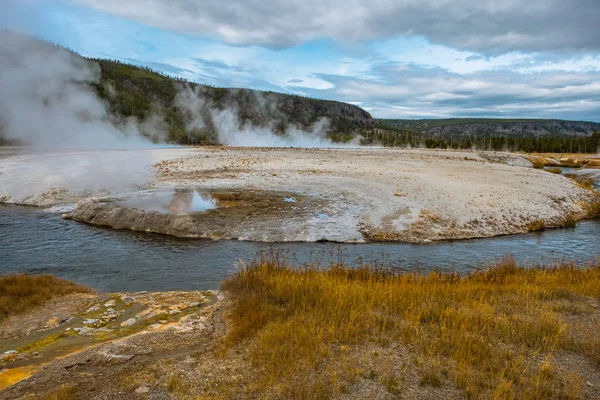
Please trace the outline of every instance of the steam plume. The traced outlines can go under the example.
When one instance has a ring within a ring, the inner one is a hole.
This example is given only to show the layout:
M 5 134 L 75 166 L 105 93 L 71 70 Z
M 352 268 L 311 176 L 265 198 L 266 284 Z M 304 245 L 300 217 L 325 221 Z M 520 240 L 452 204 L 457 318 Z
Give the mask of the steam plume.
M 232 146 L 265 147 L 304 147 L 308 148 L 331 147 L 357 147 L 357 143 L 345 144 L 333 143 L 327 136 L 330 124 L 327 118 L 318 119 L 309 129 L 304 129 L 292 124 L 288 123 L 288 117 L 280 112 L 276 104 L 268 99 L 259 92 L 252 92 L 252 114 L 257 116 L 262 123 L 259 127 L 249 121 L 245 121 L 240 118 L 239 106 L 233 102 L 229 104 L 215 105 L 200 86 L 192 87 L 186 85 L 181 88 L 175 100 L 176 106 L 180 108 L 186 117 L 186 128 L 188 135 L 203 130 L 213 130 L 219 143 Z M 280 133 L 274 133 L 280 131 L 275 127 L 279 124 L 283 124 L 286 128 Z M 230 89 L 232 93 L 236 90 Z
M 0 197 L 6 201 L 30 203 L 34 204 L 48 200 L 48 191 L 63 187 L 73 191 L 90 193 L 102 189 L 114 190 L 145 183 L 150 176 L 152 159 L 147 152 L 138 151 L 126 155 L 119 151 L 99 153 L 90 150 L 140 149 L 152 147 L 152 143 L 140 134 L 140 126 L 147 131 L 160 129 L 159 121 L 150 118 L 142 126 L 133 120 L 121 122 L 111 116 L 106 105 L 97 95 L 92 85 L 100 83 L 100 68 L 97 64 L 66 50 L 21 34 L 5 31 L 0 33 L 0 138 L 28 145 L 33 153 L 9 158 L 0 159 Z

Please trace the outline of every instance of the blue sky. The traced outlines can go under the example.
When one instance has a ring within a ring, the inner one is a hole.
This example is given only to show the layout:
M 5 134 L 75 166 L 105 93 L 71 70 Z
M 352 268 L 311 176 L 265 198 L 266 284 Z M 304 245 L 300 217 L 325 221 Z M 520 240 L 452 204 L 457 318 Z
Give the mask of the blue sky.
M 0 26 L 27 32 L 70 48 L 86 56 L 119 59 L 198 82 L 217 86 L 254 88 L 350 102 L 366 109 L 376 118 L 500 117 L 555 118 L 600 121 L 600 2 L 593 0 L 529 0 L 527 4 L 514 0 L 398 0 L 333 0 L 329 1 L 233 0 L 226 2 L 211 0 L 1 0 Z

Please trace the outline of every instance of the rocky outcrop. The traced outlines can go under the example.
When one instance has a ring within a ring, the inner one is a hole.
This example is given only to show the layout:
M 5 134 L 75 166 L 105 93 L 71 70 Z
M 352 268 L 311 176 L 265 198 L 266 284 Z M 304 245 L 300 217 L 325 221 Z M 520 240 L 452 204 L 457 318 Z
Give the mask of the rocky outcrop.
M 189 214 L 177 213 L 163 213 L 156 211 L 145 211 L 129 207 L 120 207 L 110 203 L 100 201 L 97 199 L 86 199 L 78 203 L 72 213 L 64 214 L 63 218 L 97 225 L 110 227 L 116 229 L 128 229 L 136 231 L 150 232 L 166 234 L 181 237 L 195 238 L 202 237 L 207 237 L 208 230 L 203 228 L 199 221 L 195 221 L 193 217 Z

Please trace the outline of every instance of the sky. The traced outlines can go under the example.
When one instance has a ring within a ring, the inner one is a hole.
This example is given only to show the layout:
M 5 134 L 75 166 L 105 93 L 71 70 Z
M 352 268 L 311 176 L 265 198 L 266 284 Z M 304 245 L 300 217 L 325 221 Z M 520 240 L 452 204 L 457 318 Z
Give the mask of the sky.
M 600 121 L 600 0 L 204 0 L 0 0 L 0 27 L 29 33 L 72 49 L 85 56 L 116 59 L 212 86 L 252 88 L 348 102 L 360 106 L 377 118 L 449 118 L 460 117 L 551 118 Z

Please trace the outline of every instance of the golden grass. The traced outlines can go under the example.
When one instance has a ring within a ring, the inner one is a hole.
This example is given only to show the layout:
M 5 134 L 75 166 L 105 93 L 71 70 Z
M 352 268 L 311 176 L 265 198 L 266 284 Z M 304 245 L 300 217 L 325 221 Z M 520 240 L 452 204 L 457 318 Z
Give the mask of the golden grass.
M 529 157 L 529 161 L 532 163 L 532 167 L 536 169 L 543 169 L 547 164 L 545 160 L 541 158 L 535 157 Z
M 545 171 L 554 174 L 561 174 L 562 170 L 561 168 L 557 167 L 553 167 L 549 168 L 546 168 Z
M 41 398 L 44 400 L 69 400 L 76 399 L 74 387 L 69 385 L 66 385 L 48 393 Z
M 325 271 L 309 266 L 299 269 L 290 268 L 282 257 L 272 256 L 257 261 L 244 268 L 222 284 L 231 299 L 231 329 L 223 342 L 225 351 L 241 347 L 247 350 L 253 376 L 252 383 L 244 388 L 246 394 L 262 397 L 267 392 L 283 398 L 330 398 L 349 392 L 362 380 L 372 380 L 391 394 L 402 393 L 407 374 L 418 372 L 421 390 L 432 390 L 444 386 L 458 390 L 467 398 L 521 399 L 580 398 L 583 385 L 580 371 L 569 370 L 555 359 L 559 350 L 581 356 L 600 368 L 600 339 L 595 333 L 600 327 L 597 319 L 588 319 L 597 309 L 600 298 L 600 263 L 584 269 L 571 265 L 529 268 L 519 266 L 509 257 L 488 270 L 463 276 L 453 273 L 401 274 L 364 268 L 351 270 L 338 263 Z M 410 364 L 403 372 L 396 367 L 399 359 Z
M 588 190 L 593 190 L 594 186 L 594 181 L 591 177 L 581 175 L 568 173 L 564 175 L 576 182 L 579 186 Z
M 546 226 L 544 220 L 539 219 L 528 223 L 526 227 L 529 232 L 536 232 L 545 230 Z
M 568 228 L 572 228 L 576 227 L 577 223 L 577 218 L 571 213 L 567 215 L 562 222 L 562 227 Z
M 599 193 L 596 200 L 592 202 L 585 205 L 584 208 L 586 213 L 586 217 L 589 218 L 600 218 L 600 195 Z
M 0 277 L 0 321 L 12 315 L 18 314 L 44 304 L 49 300 L 56 297 L 74 293 L 89 293 L 94 292 L 90 288 L 65 280 L 48 275 L 39 275 L 35 276 L 25 275 L 9 275 L 11 276 Z

